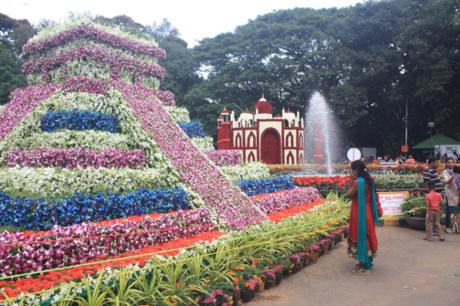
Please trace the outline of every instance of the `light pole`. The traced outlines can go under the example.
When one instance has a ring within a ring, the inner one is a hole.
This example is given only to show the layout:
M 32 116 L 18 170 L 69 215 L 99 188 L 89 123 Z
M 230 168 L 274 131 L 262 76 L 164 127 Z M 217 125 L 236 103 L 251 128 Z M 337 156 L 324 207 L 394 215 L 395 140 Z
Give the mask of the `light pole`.
M 429 122 L 427 123 L 429 124 L 427 124 L 430 129 L 430 141 L 431 145 L 433 148 L 433 156 L 435 152 L 435 150 L 432 137 L 433 137 L 433 129 L 435 126 L 435 122 L 431 121 Z

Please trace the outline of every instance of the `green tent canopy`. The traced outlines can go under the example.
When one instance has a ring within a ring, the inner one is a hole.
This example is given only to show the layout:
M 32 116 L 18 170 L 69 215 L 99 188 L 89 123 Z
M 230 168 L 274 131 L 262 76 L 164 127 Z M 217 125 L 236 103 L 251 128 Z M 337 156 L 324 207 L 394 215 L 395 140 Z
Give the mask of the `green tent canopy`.
M 411 148 L 414 149 L 434 149 L 435 146 L 442 145 L 460 145 L 460 141 L 451 138 L 441 134 L 435 134 L 429 138 L 419 143 L 413 147 Z

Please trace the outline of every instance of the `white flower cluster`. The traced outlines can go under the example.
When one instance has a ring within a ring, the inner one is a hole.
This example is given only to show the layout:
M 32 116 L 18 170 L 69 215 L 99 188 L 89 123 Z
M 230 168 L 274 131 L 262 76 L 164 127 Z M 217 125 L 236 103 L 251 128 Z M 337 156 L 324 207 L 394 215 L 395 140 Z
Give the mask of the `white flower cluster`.
M 170 106 L 166 106 L 165 108 L 176 122 L 190 122 L 190 115 L 188 110 L 184 107 Z
M 270 177 L 269 169 L 267 165 L 259 162 L 255 162 L 253 163 L 249 163 L 232 166 L 225 166 L 220 168 L 223 174 L 231 181 L 235 183 L 240 180 L 245 179 L 261 179 Z
M 213 141 L 212 137 L 206 136 L 204 137 L 195 137 L 191 138 L 191 140 L 194 146 L 198 148 L 201 152 L 210 151 L 216 150 L 215 149 L 213 145 Z
M 5 193 L 16 196 L 36 198 L 36 197 L 45 198 L 53 196 L 61 197 L 70 196 L 78 192 L 87 193 L 107 192 L 108 191 L 121 193 L 142 188 L 151 189 L 176 187 L 179 183 L 179 179 L 171 174 L 170 170 L 166 167 L 154 169 L 134 169 L 122 168 L 116 169 L 101 168 L 97 169 L 93 168 L 77 168 L 73 169 L 59 168 L 23 168 L 15 167 L 13 168 L 0 168 L 0 190 Z

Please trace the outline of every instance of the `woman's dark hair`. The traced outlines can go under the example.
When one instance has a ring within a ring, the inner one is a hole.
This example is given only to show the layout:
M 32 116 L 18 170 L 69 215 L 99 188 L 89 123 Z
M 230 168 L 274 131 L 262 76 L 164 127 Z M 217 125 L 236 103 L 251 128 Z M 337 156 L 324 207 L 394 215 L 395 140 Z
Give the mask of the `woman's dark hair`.
M 371 190 L 374 185 L 374 181 L 370 174 L 369 174 L 365 165 L 363 161 L 359 160 L 358 160 L 351 162 L 351 169 L 357 171 L 357 176 L 359 177 L 363 177 Z

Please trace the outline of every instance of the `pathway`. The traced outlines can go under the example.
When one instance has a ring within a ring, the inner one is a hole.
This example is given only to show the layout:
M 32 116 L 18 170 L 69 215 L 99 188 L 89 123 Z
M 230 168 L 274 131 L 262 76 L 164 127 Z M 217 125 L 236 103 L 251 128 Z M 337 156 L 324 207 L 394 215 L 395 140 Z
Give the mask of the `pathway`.
M 346 243 L 342 242 L 330 253 L 319 258 L 316 264 L 306 267 L 296 274 L 284 279 L 279 286 L 258 293 L 249 306 L 277 305 L 352 306 L 381 306 L 385 305 L 412 306 L 456 306 L 460 305 L 460 235 L 454 234 L 446 235 L 446 242 L 435 241 L 429 242 L 422 240 L 424 233 L 406 228 L 394 227 L 378 227 L 378 236 L 380 244 L 380 253 L 375 261 L 376 265 L 371 275 L 352 275 L 350 272 L 355 262 L 346 256 Z

